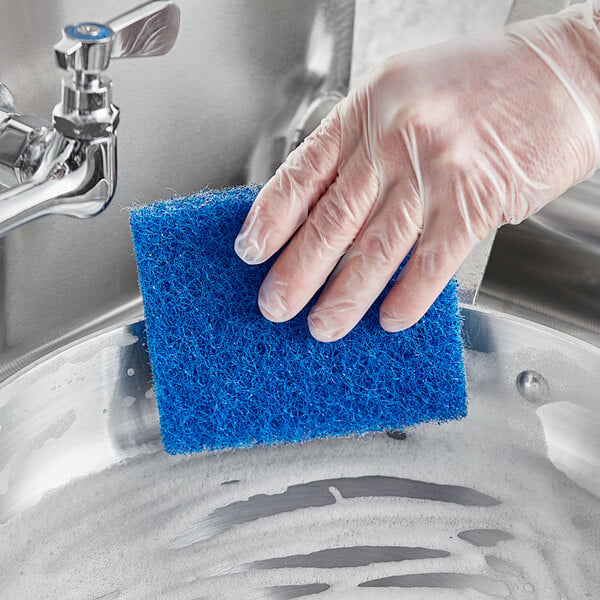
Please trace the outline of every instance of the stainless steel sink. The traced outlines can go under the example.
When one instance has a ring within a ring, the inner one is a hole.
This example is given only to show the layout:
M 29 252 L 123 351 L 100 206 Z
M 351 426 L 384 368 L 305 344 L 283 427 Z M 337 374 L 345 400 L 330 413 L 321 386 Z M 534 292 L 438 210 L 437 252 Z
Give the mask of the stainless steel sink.
M 417 427 L 400 436 L 377 435 L 173 458 L 162 451 L 142 322 L 111 329 L 58 351 L 0 385 L 0 595 L 6 599 L 179 598 L 404 598 L 417 599 L 496 598 L 559 600 L 598 599 L 600 583 L 600 349 L 550 329 L 498 313 L 464 307 L 464 327 L 470 396 L 470 415 L 462 422 Z
M 581 225 L 593 221 L 594 180 L 519 228 L 505 228 L 498 237 L 480 297 L 488 308 L 463 307 L 470 400 L 469 418 L 443 426 L 423 425 L 400 435 L 394 433 L 181 457 L 168 456 L 162 449 L 128 229 L 125 208 L 133 202 L 177 193 L 265 178 L 296 138 L 298 118 L 309 130 L 316 98 L 319 111 L 345 91 L 349 74 L 354 4 L 353 0 L 268 0 L 215 2 L 180 0 L 185 34 L 172 55 L 152 67 L 112 71 L 123 111 L 120 192 L 109 211 L 85 224 L 52 219 L 29 225 L 0 241 L 0 600 L 25 600 L 297 598 L 343 598 L 583 600 L 600 598 L 600 359 L 598 344 L 598 236 Z M 41 114 L 55 101 L 57 82 L 48 52 L 63 24 L 83 19 L 101 20 L 124 9 L 116 0 L 88 5 L 70 0 L 10 2 L 0 22 L 2 80 L 14 90 L 23 109 Z M 512 18 L 526 5 L 559 8 L 566 0 L 514 3 Z M 563 334 L 495 308 L 566 330 Z M 144 142 L 150 127 L 157 141 L 149 150 Z

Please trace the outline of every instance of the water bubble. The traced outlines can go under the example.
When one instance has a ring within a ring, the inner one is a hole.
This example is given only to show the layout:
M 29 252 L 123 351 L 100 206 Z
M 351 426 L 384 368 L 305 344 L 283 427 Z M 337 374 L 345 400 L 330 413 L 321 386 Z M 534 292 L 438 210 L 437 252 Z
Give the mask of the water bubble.
M 521 396 L 525 399 L 531 402 L 540 402 L 546 400 L 549 395 L 549 387 L 547 382 L 543 376 L 537 372 L 532 370 L 524 370 L 516 377 L 516 386 Z

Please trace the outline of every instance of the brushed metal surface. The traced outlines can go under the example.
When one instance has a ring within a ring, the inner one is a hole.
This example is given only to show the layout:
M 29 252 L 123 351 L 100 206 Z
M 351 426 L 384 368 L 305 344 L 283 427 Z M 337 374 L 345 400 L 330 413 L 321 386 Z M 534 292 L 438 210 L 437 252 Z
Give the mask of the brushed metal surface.
M 240 184 L 246 180 L 248 161 L 257 142 L 271 126 L 273 116 L 285 110 L 292 118 L 306 98 L 306 90 L 345 93 L 349 77 L 354 5 L 353 0 L 270 0 L 209 2 L 205 0 L 181 0 L 181 35 L 167 56 L 111 64 L 107 72 L 114 85 L 114 102 L 122 109 L 119 136 L 119 178 L 116 195 L 110 207 L 99 216 L 84 222 L 54 215 L 24 226 L 0 242 L 0 380 L 44 353 L 84 333 L 142 312 L 126 208 L 132 205 L 210 187 Z M 60 72 L 54 65 L 53 46 L 66 23 L 102 22 L 137 5 L 116 0 L 46 0 L 10 0 L 3 4 L 0 22 L 0 80 L 12 92 L 17 110 L 47 118 L 60 96 Z M 315 28 L 329 33 L 325 36 L 313 36 Z M 319 62 L 321 55 L 328 59 L 324 66 Z
M 555 331 L 492 311 L 463 307 L 471 414 L 461 422 L 412 428 L 402 440 L 380 435 L 315 441 L 303 444 L 174 457 L 161 451 L 157 414 L 145 345 L 143 322 L 111 329 L 59 351 L 0 384 L 0 568 L 5 594 L 11 598 L 162 598 L 195 600 L 199 598 L 296 598 L 310 595 L 334 598 L 391 598 L 402 590 L 415 599 L 502 598 L 533 600 L 595 598 L 600 582 L 597 560 L 600 552 L 600 349 Z M 539 373 L 549 388 L 545 396 L 522 397 L 518 383 L 523 373 Z
M 600 174 L 596 173 L 591 179 L 570 189 L 559 199 L 520 225 L 503 227 L 499 230 L 480 291 L 478 303 L 482 306 L 505 312 L 544 324 L 578 337 L 596 345 L 600 345 Z

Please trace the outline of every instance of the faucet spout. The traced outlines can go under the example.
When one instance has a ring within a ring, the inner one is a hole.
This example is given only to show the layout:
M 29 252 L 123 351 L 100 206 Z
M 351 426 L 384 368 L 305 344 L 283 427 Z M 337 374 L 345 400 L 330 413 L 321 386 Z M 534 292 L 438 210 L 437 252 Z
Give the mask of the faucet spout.
M 17 227 L 44 215 L 59 214 L 82 218 L 93 216 L 101 212 L 111 200 L 114 195 L 116 186 L 116 135 L 112 132 L 101 138 L 85 141 L 80 141 L 67 138 L 55 132 L 46 154 L 35 174 L 24 182 L 0 193 L 0 237 Z

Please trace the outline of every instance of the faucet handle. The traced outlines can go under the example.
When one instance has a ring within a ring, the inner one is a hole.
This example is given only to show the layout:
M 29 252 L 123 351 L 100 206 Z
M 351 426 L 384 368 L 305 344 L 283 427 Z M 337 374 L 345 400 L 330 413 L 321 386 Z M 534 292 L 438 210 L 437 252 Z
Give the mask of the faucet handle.
M 171 0 L 154 0 L 138 7 L 104 24 L 88 22 L 65 26 L 62 40 L 55 45 L 55 54 L 58 65 L 62 69 L 89 74 L 97 74 L 107 69 L 111 58 L 157 56 L 165 54 L 173 47 L 179 31 L 180 13 L 178 6 Z
M 65 70 L 86 73 L 99 73 L 107 69 L 109 65 L 113 31 L 105 25 L 94 23 L 81 23 L 74 25 L 69 25 L 64 28 L 63 37 L 54 47 L 55 55 L 58 66 Z
M 174 45 L 178 35 L 180 22 L 180 9 L 172 0 L 154 0 L 122 15 L 112 20 L 107 24 L 113 32 L 111 58 L 159 56 L 168 53 Z
M 0 83 L 0 111 L 2 111 L 10 113 L 14 112 L 14 101 L 12 95 L 10 91 L 4 84 Z

